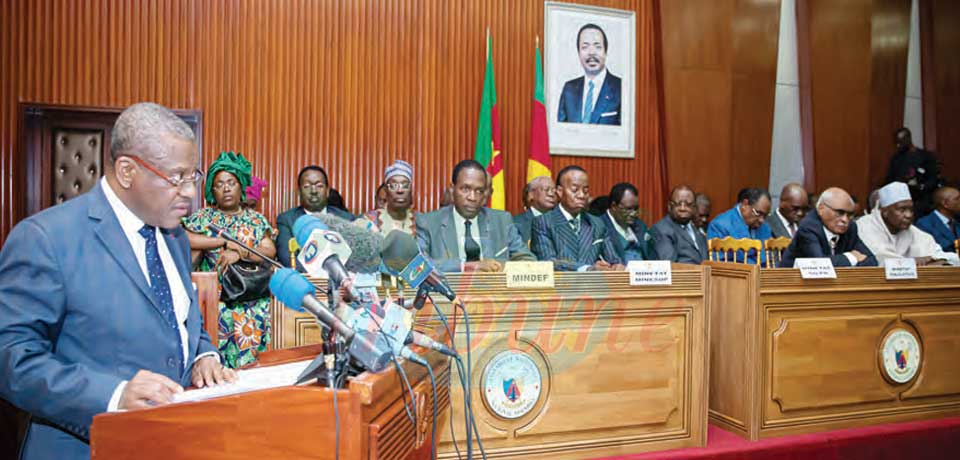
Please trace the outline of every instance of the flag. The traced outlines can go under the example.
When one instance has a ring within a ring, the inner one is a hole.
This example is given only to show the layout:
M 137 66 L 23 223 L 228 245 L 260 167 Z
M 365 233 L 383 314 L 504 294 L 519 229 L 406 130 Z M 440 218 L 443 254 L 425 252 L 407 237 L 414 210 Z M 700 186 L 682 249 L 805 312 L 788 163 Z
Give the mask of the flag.
M 540 176 L 551 177 L 549 145 L 544 92 L 544 84 L 541 55 L 539 45 L 539 37 L 537 39 L 535 58 L 535 85 L 531 117 L 531 139 L 529 155 L 527 163 L 526 184 Z
M 482 97 L 478 122 L 477 135 L 474 159 L 486 168 L 487 172 L 492 179 L 493 193 L 488 204 L 490 208 L 501 210 L 505 209 L 505 201 L 503 169 L 503 156 L 501 152 L 501 138 L 498 112 L 496 104 L 496 94 L 493 62 L 491 48 L 492 39 L 487 31 L 487 42 L 486 65 Z

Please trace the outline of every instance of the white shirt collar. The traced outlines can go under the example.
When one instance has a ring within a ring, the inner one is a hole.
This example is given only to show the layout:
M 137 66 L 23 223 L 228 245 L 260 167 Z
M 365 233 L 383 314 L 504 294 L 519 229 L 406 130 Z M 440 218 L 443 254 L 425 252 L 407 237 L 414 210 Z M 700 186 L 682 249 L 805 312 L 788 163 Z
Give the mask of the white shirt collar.
M 777 208 L 775 212 L 777 217 L 779 218 L 785 229 L 787 229 L 791 236 L 793 235 L 793 227 L 791 223 L 782 215 L 779 208 Z
M 538 210 L 534 207 L 530 207 L 529 209 L 534 217 L 538 217 L 543 214 L 543 213 Z
M 144 226 L 144 222 L 130 210 L 114 192 L 104 176 L 101 180 L 102 189 L 107 200 L 114 212 L 124 232 L 128 236 L 135 235 L 139 238 L 139 230 Z
M 949 227 L 951 220 L 946 216 L 939 212 L 939 210 L 935 210 L 934 212 L 943 224 Z
M 585 78 L 584 85 L 585 91 L 589 86 L 589 82 L 594 81 L 594 90 L 596 94 L 602 86 L 605 80 L 607 73 L 606 66 L 604 69 L 594 77 L 591 78 L 585 74 Z
M 579 218 L 579 214 L 576 218 L 571 214 L 564 208 L 562 204 L 558 204 L 558 207 L 564 216 L 567 221 L 569 222 L 570 220 Z
M 840 236 L 832 232 L 825 226 L 823 226 L 823 229 L 828 240 L 832 240 L 834 236 L 838 237 Z
M 328 214 L 327 210 L 329 206 L 325 206 L 321 211 L 317 212 L 310 211 L 305 208 L 304 209 L 305 213 L 308 215 L 315 216 L 322 215 L 326 215 Z
M 614 228 L 621 237 L 628 241 L 637 242 L 636 236 L 631 228 L 627 227 L 627 228 L 622 227 L 611 214 L 609 208 L 606 212 L 612 223 Z

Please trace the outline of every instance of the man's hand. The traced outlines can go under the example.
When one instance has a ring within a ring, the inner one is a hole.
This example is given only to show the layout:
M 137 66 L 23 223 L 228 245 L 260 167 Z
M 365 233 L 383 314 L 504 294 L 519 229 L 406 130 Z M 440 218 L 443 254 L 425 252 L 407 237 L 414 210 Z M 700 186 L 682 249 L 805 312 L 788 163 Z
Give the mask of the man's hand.
M 487 272 L 498 272 L 502 271 L 503 267 L 499 261 L 492 259 L 486 259 L 478 261 L 464 263 L 464 272 L 474 271 Z
M 865 255 L 860 252 L 856 250 L 851 250 L 850 252 L 856 259 L 858 263 L 862 262 L 863 261 L 867 258 Z
M 170 403 L 174 394 L 182 392 L 183 388 L 175 382 L 163 375 L 140 369 L 126 385 L 121 395 L 118 408 L 124 410 L 141 409 Z
M 612 271 L 615 269 L 614 266 L 605 261 L 601 259 L 594 263 L 591 269 L 593 271 Z
M 947 265 L 946 261 L 942 259 L 936 259 L 930 256 L 925 256 L 921 257 L 916 257 L 915 260 L 917 266 L 943 266 Z
M 191 375 L 191 380 L 194 386 L 198 388 L 203 388 L 207 386 L 213 386 L 235 382 L 238 378 L 236 372 L 221 365 L 218 357 L 214 356 L 207 356 L 194 363 Z

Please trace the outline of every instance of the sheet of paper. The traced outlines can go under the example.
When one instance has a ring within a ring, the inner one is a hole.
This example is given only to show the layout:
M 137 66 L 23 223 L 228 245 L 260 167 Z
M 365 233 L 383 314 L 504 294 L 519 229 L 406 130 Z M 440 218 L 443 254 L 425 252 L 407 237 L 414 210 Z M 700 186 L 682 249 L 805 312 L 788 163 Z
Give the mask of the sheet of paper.
M 185 391 L 174 395 L 174 402 L 198 401 L 223 396 L 242 393 L 252 391 L 293 385 L 297 378 L 313 359 L 273 366 L 263 367 L 237 371 L 239 379 L 233 383 L 217 386 Z

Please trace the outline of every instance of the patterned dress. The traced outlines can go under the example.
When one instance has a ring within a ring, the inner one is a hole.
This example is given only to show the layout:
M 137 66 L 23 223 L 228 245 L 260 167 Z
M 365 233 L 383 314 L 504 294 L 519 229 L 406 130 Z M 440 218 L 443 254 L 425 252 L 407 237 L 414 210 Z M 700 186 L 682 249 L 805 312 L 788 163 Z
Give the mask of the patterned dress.
M 219 301 L 219 328 L 218 347 L 227 367 L 236 368 L 255 362 L 259 354 L 267 349 L 270 339 L 270 296 L 243 302 L 227 303 Z M 270 239 L 273 230 L 267 219 L 262 215 L 250 209 L 245 209 L 238 214 L 228 215 L 213 207 L 207 207 L 200 210 L 182 220 L 184 228 L 189 231 L 208 236 L 215 236 L 208 228 L 208 224 L 214 224 L 249 246 L 256 247 L 265 237 Z M 215 250 L 204 251 L 201 257 L 198 270 L 207 272 L 216 270 L 216 262 L 221 252 L 219 248 Z

